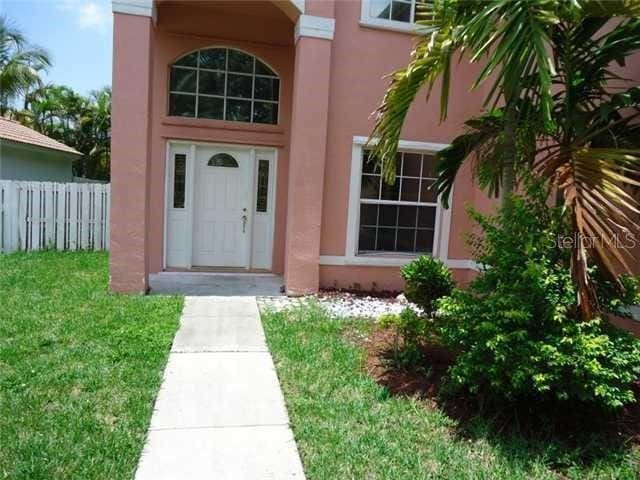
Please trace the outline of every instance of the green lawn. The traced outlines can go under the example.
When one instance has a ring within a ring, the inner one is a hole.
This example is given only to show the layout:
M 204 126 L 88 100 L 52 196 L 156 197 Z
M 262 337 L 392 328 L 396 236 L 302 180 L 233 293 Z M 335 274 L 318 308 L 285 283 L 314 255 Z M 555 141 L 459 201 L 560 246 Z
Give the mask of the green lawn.
M 416 399 L 393 397 L 363 372 L 364 352 L 357 341 L 371 329 L 371 323 L 363 320 L 331 319 L 317 307 L 310 306 L 285 313 L 263 312 L 263 320 L 269 344 L 283 389 L 290 417 L 308 480 L 377 479 L 485 479 L 489 480 L 540 479 L 636 479 L 640 477 L 640 453 L 639 449 L 604 449 L 604 454 L 585 463 L 580 458 L 582 452 L 547 440 L 493 434 L 488 421 L 480 417 L 463 435 L 456 423 L 435 406 L 428 406 Z
M 182 298 L 113 295 L 108 292 L 108 255 L 101 253 L 42 253 L 0 255 L 0 478 L 23 479 L 127 479 L 132 477 L 142 445 L 172 339 L 177 327 L 182 304 Z

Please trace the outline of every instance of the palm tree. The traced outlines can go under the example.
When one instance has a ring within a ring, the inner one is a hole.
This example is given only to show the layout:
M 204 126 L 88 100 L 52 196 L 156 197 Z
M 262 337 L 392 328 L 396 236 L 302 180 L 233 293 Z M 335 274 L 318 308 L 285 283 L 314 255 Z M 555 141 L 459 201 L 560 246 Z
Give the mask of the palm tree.
M 640 93 L 633 89 L 615 94 L 607 90 L 607 83 L 616 77 L 609 67 L 613 61 L 619 62 L 639 48 L 640 32 L 637 19 L 624 20 L 612 30 L 601 32 L 613 15 L 638 15 L 639 2 L 524 2 L 490 1 L 466 10 L 454 1 L 446 25 L 451 34 L 425 46 L 426 39 L 419 42 L 407 68 L 394 74 L 391 85 L 380 108 L 374 134 L 381 136 L 376 152 L 386 168 L 387 177 L 392 178 L 393 163 L 385 159 L 395 149 L 406 110 L 419 90 L 417 79 L 409 81 L 422 66 L 422 83 L 431 86 L 439 75 L 443 76 L 441 111 L 446 116 L 449 52 L 444 56 L 436 45 L 445 45 L 448 38 L 457 49 L 467 48 L 475 61 L 483 52 L 491 55 L 474 86 L 494 75 L 496 79 L 487 101 L 494 107 L 487 113 L 467 122 L 468 131 L 453 140 L 451 147 L 441 153 L 438 168 L 439 177 L 435 186 L 445 203 L 458 170 L 465 161 L 472 161 L 479 185 L 494 194 L 512 192 L 518 171 L 532 171 L 550 180 L 558 189 L 568 209 L 577 238 L 572 253 L 571 269 L 580 293 L 580 306 L 585 317 L 590 317 L 597 302 L 588 274 L 588 256 L 593 259 L 615 278 L 623 270 L 630 271 L 623 249 L 596 242 L 594 248 L 586 249 L 584 238 L 603 238 L 638 228 L 634 218 L 640 211 L 628 188 L 638 186 L 640 153 L 630 141 L 639 128 L 632 123 L 638 115 L 625 113 L 639 105 Z M 446 61 L 434 62 L 435 68 L 423 68 L 433 54 Z M 426 21 L 440 25 L 443 21 L 433 16 Z M 502 100 L 503 107 L 495 108 L 496 100 Z M 559 93 L 552 95 L 552 84 Z M 519 70 L 520 78 L 512 78 Z
M 111 90 L 109 86 L 91 93 L 88 104 L 81 117 L 79 123 L 79 129 L 82 134 L 90 143 L 91 147 L 87 152 L 85 156 L 84 175 L 90 178 L 109 179 L 110 168 L 110 140 L 111 118 Z
M 585 18 L 575 24 L 560 24 L 553 35 L 552 50 L 557 74 L 551 79 L 556 93 L 552 99 L 551 126 L 524 124 L 518 125 L 519 153 L 516 171 L 531 172 L 546 179 L 558 193 L 558 200 L 567 206 L 575 239 L 572 245 L 571 271 L 579 292 L 581 309 L 585 317 L 591 317 L 598 307 L 596 293 L 589 275 L 588 265 L 590 260 L 615 279 L 623 272 L 632 273 L 631 262 L 633 257 L 622 241 L 614 240 L 626 233 L 634 235 L 640 230 L 636 219 L 640 212 L 640 204 L 631 191 L 640 186 L 640 87 L 622 88 L 608 87 L 612 80 L 624 83 L 611 68 L 614 63 L 624 64 L 624 59 L 640 49 L 640 21 L 636 19 L 623 20 L 612 29 L 600 34 L 607 22 L 607 18 Z M 464 161 L 471 161 L 480 186 L 493 193 L 497 190 L 502 166 L 500 161 L 505 123 L 503 109 L 496 109 L 467 122 L 468 131 L 453 140 L 451 147 L 442 152 L 438 164 L 439 178 L 434 186 L 444 200 L 448 197 L 457 173 Z M 527 118 L 540 118 L 540 113 L 523 116 Z
M 28 44 L 23 34 L 12 25 L 5 16 L 0 16 L 0 115 L 6 115 L 13 100 L 22 95 L 41 85 L 40 73 L 51 65 L 48 53 L 42 48 Z
M 31 128 L 77 149 L 84 155 L 76 160 L 73 167 L 75 175 L 96 179 L 109 179 L 111 107 L 111 91 L 109 87 L 93 92 L 87 97 L 80 95 L 68 87 L 57 85 L 46 85 L 31 92 L 25 96 L 25 110 L 12 112 L 16 119 Z

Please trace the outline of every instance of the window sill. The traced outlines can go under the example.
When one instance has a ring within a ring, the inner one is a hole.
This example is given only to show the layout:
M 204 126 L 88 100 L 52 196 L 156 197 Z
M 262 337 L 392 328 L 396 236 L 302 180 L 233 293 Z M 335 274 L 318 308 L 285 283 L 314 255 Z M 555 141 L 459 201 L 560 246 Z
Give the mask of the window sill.
M 418 27 L 414 24 L 399 22 L 379 20 L 362 19 L 358 22 L 361 27 L 389 31 L 411 35 L 420 35 Z
M 249 123 L 209 119 L 171 116 L 165 115 L 160 122 L 164 125 L 200 128 L 210 128 L 228 130 L 256 132 L 260 132 L 278 134 L 284 134 L 285 132 L 281 126 L 276 125 Z
M 382 257 L 378 255 L 337 256 L 323 255 L 320 256 L 320 265 L 327 266 L 359 266 L 382 267 L 401 267 L 421 256 L 408 254 L 404 256 L 397 254 L 393 256 Z M 480 267 L 474 260 L 460 259 L 444 259 L 440 258 L 450 269 L 474 270 L 478 271 Z
M 421 255 L 409 254 L 388 253 L 390 254 L 377 254 L 373 255 L 369 254 L 365 255 L 345 256 L 320 256 L 320 265 L 334 265 L 357 266 L 377 266 L 381 267 L 385 266 L 396 267 L 403 266 Z

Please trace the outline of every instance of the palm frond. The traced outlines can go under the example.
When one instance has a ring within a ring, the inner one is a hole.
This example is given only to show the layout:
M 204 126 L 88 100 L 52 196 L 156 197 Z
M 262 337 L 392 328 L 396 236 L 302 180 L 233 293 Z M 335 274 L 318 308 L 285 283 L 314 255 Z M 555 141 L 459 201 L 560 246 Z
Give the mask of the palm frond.
M 390 84 L 380 105 L 375 112 L 375 124 L 370 139 L 379 140 L 375 143 L 370 141 L 374 155 L 382 165 L 382 174 L 387 182 L 395 182 L 395 158 L 403 124 L 410 107 L 421 90 L 426 87 L 430 93 L 437 79 L 442 77 L 440 106 L 442 119 L 446 118 L 449 94 L 450 64 L 452 57 L 461 44 L 461 39 L 456 32 L 456 25 L 452 22 L 446 9 L 433 10 L 428 17 L 418 22 L 421 34 L 412 52 L 407 67 L 398 70 L 390 75 Z M 434 6 L 441 5 L 434 2 Z
M 538 161 L 535 165 L 536 172 L 540 175 L 549 177 L 562 193 L 566 207 L 572 214 L 576 237 L 576 242 L 571 269 L 584 301 L 594 306 L 588 271 L 589 258 L 601 266 L 612 279 L 617 279 L 621 273 L 632 273 L 631 263 L 634 255 L 620 237 L 627 233 L 635 235 L 640 233 L 640 226 L 637 219 L 640 214 L 640 203 L 630 192 L 631 188 L 640 186 L 640 150 L 625 150 L 610 148 L 579 147 L 568 150 L 564 149 L 557 150 L 557 155 Z
M 481 156 L 481 152 L 491 150 L 496 143 L 504 128 L 502 111 L 497 110 L 476 118 L 473 118 L 466 122 L 467 131 L 455 138 L 447 148 L 437 153 L 437 179 L 431 188 L 435 189 L 445 208 L 449 208 L 448 200 L 457 174 L 465 161 L 475 154 L 476 157 Z M 491 182 L 486 178 L 485 183 Z M 498 178 L 501 173 L 497 172 Z M 473 170 L 479 171 L 477 167 Z

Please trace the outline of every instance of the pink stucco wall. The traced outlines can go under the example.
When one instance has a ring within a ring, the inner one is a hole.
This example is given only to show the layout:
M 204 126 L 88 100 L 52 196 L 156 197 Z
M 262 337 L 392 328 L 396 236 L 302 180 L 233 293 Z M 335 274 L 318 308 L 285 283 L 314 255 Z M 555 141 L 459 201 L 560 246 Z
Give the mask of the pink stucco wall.
M 317 291 L 319 286 L 319 264 L 321 233 L 323 228 L 322 217 L 323 188 L 327 149 L 327 129 L 329 110 L 329 73 L 331 69 L 331 43 L 328 39 L 308 38 L 302 37 L 296 44 L 295 81 L 292 122 L 290 175 L 288 188 L 290 197 L 297 200 L 288 204 L 288 212 L 286 232 L 285 283 L 288 294 L 303 294 Z
M 398 267 L 319 266 L 319 255 L 343 256 L 345 248 L 352 141 L 354 136 L 369 136 L 373 122 L 371 116 L 388 86 L 383 76 L 406 63 L 414 40 L 409 34 L 369 28 L 360 25 L 360 1 L 307 0 L 306 14 L 336 18 L 334 40 L 304 37 L 294 46 L 293 10 L 278 2 L 182 2 L 162 1 L 157 3 L 157 25 L 151 26 L 150 18 L 115 14 L 113 179 L 115 192 L 113 224 L 112 286 L 117 290 L 135 291 L 145 287 L 139 277 L 162 270 L 163 256 L 165 161 L 167 139 L 175 139 L 277 147 L 278 165 L 273 271 L 285 275 L 290 293 L 301 293 L 323 287 L 376 284 L 378 288 L 396 290 L 402 288 Z M 212 46 L 223 46 L 245 50 L 271 65 L 281 78 L 280 123 L 274 126 L 167 117 L 168 70 L 175 59 L 193 50 Z M 423 96 L 414 104 L 402 136 L 404 140 L 447 143 L 461 131 L 463 121 L 481 110 L 482 92 L 468 93 L 468 87 L 477 70 L 464 61 L 453 69 L 449 120 L 440 124 L 437 98 L 427 104 Z M 464 203 L 487 206 L 485 198 L 472 185 L 470 171 L 463 172 L 454 189 L 448 258 L 468 259 L 461 233 L 469 229 Z M 465 282 L 469 272 L 459 271 L 455 274 Z M 135 186 L 144 184 L 147 188 L 129 192 Z
M 113 89 L 116 93 L 113 98 L 112 113 L 112 160 L 111 167 L 112 193 L 111 197 L 110 282 L 112 290 L 126 292 L 145 292 L 147 287 L 148 261 L 147 253 L 149 229 L 147 221 L 150 198 L 148 190 L 149 130 L 150 75 L 152 60 L 151 19 L 139 16 L 117 15 L 114 22 L 114 57 L 117 61 L 113 74 Z

